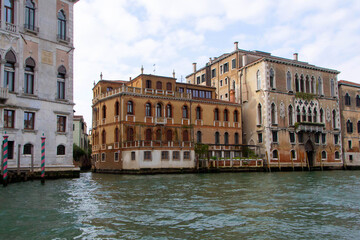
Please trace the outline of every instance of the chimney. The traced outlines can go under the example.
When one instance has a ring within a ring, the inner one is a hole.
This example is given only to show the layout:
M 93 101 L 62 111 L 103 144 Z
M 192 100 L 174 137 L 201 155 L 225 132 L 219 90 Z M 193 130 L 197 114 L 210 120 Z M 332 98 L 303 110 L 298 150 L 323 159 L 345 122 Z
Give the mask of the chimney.
M 197 63 L 193 63 L 193 70 L 194 74 L 196 71 L 196 67 Z
M 209 61 L 209 63 L 212 64 L 212 58 L 210 56 Z
M 143 66 L 142 64 L 141 70 L 141 74 L 143 74 L 144 70 Z
M 293 56 L 293 60 L 298 61 L 298 53 L 294 53 Z
M 173 75 L 173 78 L 175 78 L 175 70 L 173 70 L 173 74 L 172 72 Z
M 234 42 L 235 50 L 236 52 L 238 49 L 238 42 Z
M 247 65 L 247 55 L 242 55 L 242 65 L 243 67 Z

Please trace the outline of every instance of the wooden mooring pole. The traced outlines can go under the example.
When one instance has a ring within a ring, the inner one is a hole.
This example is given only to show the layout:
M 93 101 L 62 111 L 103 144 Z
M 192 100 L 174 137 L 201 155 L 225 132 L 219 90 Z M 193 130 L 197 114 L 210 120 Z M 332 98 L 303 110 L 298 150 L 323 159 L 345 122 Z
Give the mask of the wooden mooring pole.
M 43 133 L 43 136 L 41 138 L 41 183 L 44 184 L 45 182 L 45 139 L 46 139 Z
M 8 135 L 6 135 L 6 131 L 4 136 L 3 151 L 3 186 L 6 187 L 8 183 L 8 171 L 7 167 L 8 153 Z
M 32 144 L 31 146 L 31 180 L 33 180 L 34 176 L 34 148 Z
M 17 164 L 17 174 L 19 177 L 20 173 L 20 166 L 21 164 L 20 163 L 21 159 L 20 161 L 21 146 L 22 145 L 18 144 L 18 149 Z

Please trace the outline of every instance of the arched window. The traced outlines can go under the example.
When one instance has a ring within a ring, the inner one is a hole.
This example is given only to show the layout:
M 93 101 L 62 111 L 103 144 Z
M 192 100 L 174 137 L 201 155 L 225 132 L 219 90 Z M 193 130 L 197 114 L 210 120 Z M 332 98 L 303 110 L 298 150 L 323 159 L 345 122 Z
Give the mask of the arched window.
M 166 88 L 168 91 L 172 91 L 172 83 L 168 82 L 166 85 Z
M 229 134 L 226 132 L 225 131 L 224 138 L 224 144 L 227 145 L 229 144 Z
M 167 130 L 166 135 L 167 142 L 172 142 L 172 130 Z
M 317 121 L 317 112 L 316 108 L 314 108 L 313 121 L 314 122 L 316 123 Z
M 119 103 L 120 102 L 116 101 L 115 106 L 115 116 L 118 116 L 119 114 Z
M 106 144 L 106 132 L 104 129 L 102 132 L 102 144 Z
M 274 80 L 275 76 L 274 71 L 271 67 L 270 72 L 270 88 L 275 88 L 275 83 L 274 81 L 275 79 Z
M 146 80 L 146 88 L 152 89 L 150 88 L 152 88 L 152 84 L 151 80 Z
M 240 121 L 239 120 L 239 118 L 238 114 L 239 114 L 237 110 L 235 110 L 234 113 L 234 117 L 233 121 L 236 122 Z
M 233 79 L 232 89 L 235 89 L 236 87 L 235 79 L 234 81 Z
M 26 0 L 25 15 L 25 28 L 30 30 L 35 31 L 35 6 L 32 0 Z
M 199 120 L 201 119 L 201 109 L 199 105 L 196 109 L 196 119 Z
M 4 1 L 5 13 L 5 19 L 6 23 L 9 23 L 14 24 L 14 0 L 6 0 Z
M 215 134 L 215 144 L 220 144 L 220 134 L 221 133 L 217 132 Z
M 131 114 L 132 115 L 134 113 L 133 108 L 133 102 L 132 101 L 128 101 L 127 106 L 127 114 Z M 116 102 L 117 104 L 119 103 L 117 102 Z
M 291 74 L 289 70 L 287 73 L 287 89 L 288 91 L 292 91 L 291 80 Z
M 278 159 L 278 151 L 277 150 L 273 150 L 272 155 L 273 155 L 273 159 Z
M 15 67 L 16 59 L 15 54 L 11 51 L 10 51 L 6 53 L 5 58 L 6 61 L 4 69 L 4 87 L 9 89 L 10 92 L 14 92 L 15 90 Z
M 224 121 L 226 121 L 227 123 L 228 119 L 228 111 L 226 108 L 224 111 Z
M 277 123 L 276 118 L 276 108 L 274 103 L 272 103 L 271 106 L 271 122 L 273 125 Z
M 217 107 L 214 111 L 214 121 L 219 121 L 220 120 L 219 117 L 219 111 Z
M 296 151 L 295 150 L 291 150 L 291 156 L 292 160 L 295 160 L 296 158 Z
M 127 130 L 127 141 L 134 141 L 134 131 L 132 127 L 129 127 Z
M 197 139 L 197 143 L 202 143 L 202 135 L 201 131 L 197 131 L 197 135 L 196 133 Z
M 321 155 L 322 159 L 327 159 L 327 155 L 326 151 L 322 151 Z
M 300 79 L 300 90 L 301 92 L 305 92 L 304 89 L 305 84 L 304 81 L 304 76 L 305 75 L 301 74 Z
M 157 103 L 156 108 L 156 117 L 159 117 L 157 118 L 162 117 L 162 104 L 161 103 Z
M 261 77 L 260 70 L 258 70 L 257 73 L 256 77 L 257 75 L 257 90 L 260 90 L 261 88 Z
M 310 82 L 309 77 L 307 74 L 305 82 L 306 90 L 307 93 L 310 93 L 311 91 L 310 86 Z
M 30 57 L 31 58 L 27 58 L 25 62 L 25 67 L 24 84 L 24 93 L 30 94 L 34 94 L 34 75 L 35 61 Z
M 322 107 L 320 110 L 320 122 L 323 123 L 324 123 L 324 113 Z
M 188 118 L 188 108 L 185 104 L 182 109 L 182 117 L 184 118 Z
M 297 118 L 297 122 L 301 122 L 301 115 L 300 108 L 298 105 L 296 112 Z
M 312 76 L 311 79 L 312 93 L 315 94 L 316 92 L 316 82 L 314 76 Z
M 347 133 L 352 133 L 353 131 L 353 124 L 349 119 L 346 123 Z
M 335 95 L 335 84 L 333 79 L 331 79 L 330 82 L 331 92 L 331 96 L 334 97 Z
M 319 95 L 323 95 L 323 83 L 321 77 L 319 77 L 318 80 L 318 91 Z
M 102 113 L 103 115 L 102 116 L 104 120 L 106 117 L 106 107 L 104 104 L 102 108 Z
M 336 111 L 334 110 L 332 111 L 332 115 L 333 127 L 334 129 L 337 128 L 336 117 Z
M 340 155 L 338 151 L 336 151 L 335 154 L 335 159 L 340 159 Z
M 162 88 L 162 82 L 161 81 L 157 81 L 156 85 L 156 89 L 161 90 Z
M 236 133 L 234 135 L 234 142 L 235 144 L 239 144 L 239 135 L 240 134 Z
M 65 146 L 63 145 L 58 145 L 57 148 L 57 155 L 65 155 Z
M 312 112 L 310 106 L 308 109 L 308 122 L 312 122 Z
M 356 95 L 356 106 L 359 107 L 360 107 L 360 99 L 359 95 Z
M 162 139 L 162 133 L 161 129 L 157 129 L 156 132 L 156 139 L 157 141 L 161 141 Z
M 58 69 L 57 82 L 57 98 L 60 99 L 65 99 L 65 84 L 66 68 L 64 66 L 60 66 Z
M 350 106 L 351 104 L 351 99 L 349 94 L 347 92 L 345 95 L 345 105 Z
M 293 118 L 293 107 L 290 105 L 289 104 L 288 111 L 288 115 L 289 125 L 292 126 L 294 125 Z
M 150 103 L 146 103 L 145 108 L 145 115 L 148 116 L 152 116 L 151 111 L 151 104 Z
M 67 34 L 66 33 L 66 18 L 65 14 L 63 10 L 60 10 L 58 13 L 58 38 L 63 40 L 67 40 L 66 38 Z
M 257 117 L 258 125 L 261 125 L 262 123 L 262 107 L 260 103 L 259 102 L 257 109 Z
M 305 107 L 303 107 L 302 116 L 302 121 L 305 122 L 306 122 L 306 111 Z
M 23 149 L 23 153 L 24 155 L 28 155 L 32 154 L 32 151 L 33 145 L 29 143 L 28 143 L 24 145 Z
M 295 88 L 296 92 L 299 92 L 300 88 L 299 87 L 299 83 L 298 74 L 295 74 Z
M 145 140 L 148 141 L 152 141 L 152 130 L 150 129 L 146 129 L 145 136 Z
M 119 142 L 119 129 L 116 127 L 114 131 L 114 142 Z
M 189 140 L 189 135 L 187 130 L 184 130 L 183 133 L 183 142 L 188 142 Z
M 172 107 L 169 103 L 166 108 L 167 116 L 169 118 L 173 117 L 172 116 Z

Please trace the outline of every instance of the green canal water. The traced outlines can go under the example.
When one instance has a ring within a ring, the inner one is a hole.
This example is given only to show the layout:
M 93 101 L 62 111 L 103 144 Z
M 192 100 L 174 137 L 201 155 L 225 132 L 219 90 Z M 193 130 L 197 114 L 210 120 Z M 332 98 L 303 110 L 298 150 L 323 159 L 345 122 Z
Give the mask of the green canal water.
M 334 171 L 332 172 L 289 172 L 267 173 L 241 173 L 131 176 L 83 173 L 79 179 L 47 181 L 43 187 L 39 181 L 11 184 L 6 188 L 0 187 L 0 239 L 337 239 L 360 239 L 360 171 Z

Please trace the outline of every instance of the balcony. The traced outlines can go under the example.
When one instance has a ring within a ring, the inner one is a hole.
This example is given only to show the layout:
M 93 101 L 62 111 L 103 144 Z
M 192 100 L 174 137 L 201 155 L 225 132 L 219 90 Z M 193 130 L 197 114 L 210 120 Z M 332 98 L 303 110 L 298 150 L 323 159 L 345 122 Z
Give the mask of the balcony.
M 165 125 L 166 123 L 166 118 L 164 117 L 155 117 L 155 124 L 160 124 Z
M 296 132 L 301 132 L 299 131 L 308 132 L 323 132 L 325 125 L 324 123 L 320 123 L 306 122 L 296 122 L 295 124 L 295 128 Z
M 6 22 L 5 25 L 5 29 L 8 31 L 16 33 L 17 30 L 16 25 L 8 22 Z
M 7 88 L 1 88 L 0 86 L 0 99 L 3 100 L 7 100 L 9 96 L 9 89 Z
M 57 35 L 57 41 L 65 43 L 69 44 L 68 43 L 70 42 L 70 38 L 64 35 L 58 34 Z
M 33 25 L 28 24 L 24 24 L 24 27 L 25 31 L 36 34 L 39 33 L 39 27 L 37 27 Z

